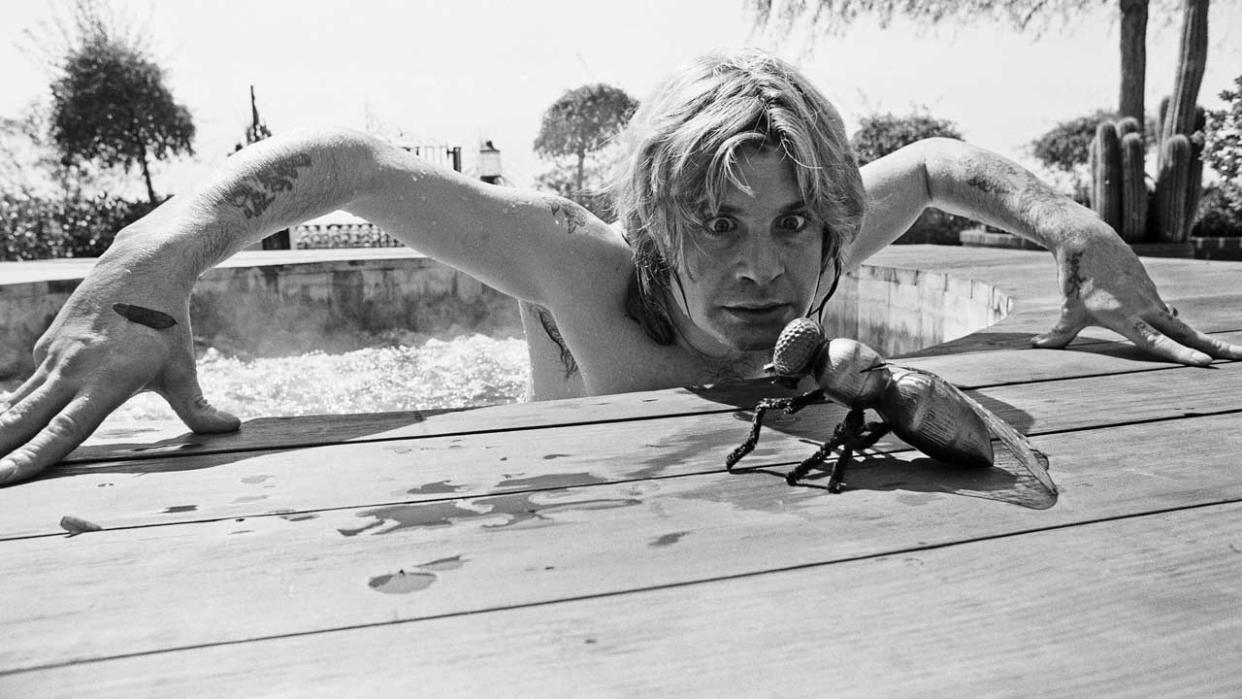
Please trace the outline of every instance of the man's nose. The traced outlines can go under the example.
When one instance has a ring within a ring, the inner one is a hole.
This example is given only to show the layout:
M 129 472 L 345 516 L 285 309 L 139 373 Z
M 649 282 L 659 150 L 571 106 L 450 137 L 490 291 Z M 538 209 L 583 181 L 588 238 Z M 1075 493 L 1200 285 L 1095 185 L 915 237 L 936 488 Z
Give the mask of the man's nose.
M 782 275 L 785 269 L 784 261 L 775 242 L 767 236 L 754 236 L 744 246 L 737 264 L 739 277 L 760 285 L 768 284 Z

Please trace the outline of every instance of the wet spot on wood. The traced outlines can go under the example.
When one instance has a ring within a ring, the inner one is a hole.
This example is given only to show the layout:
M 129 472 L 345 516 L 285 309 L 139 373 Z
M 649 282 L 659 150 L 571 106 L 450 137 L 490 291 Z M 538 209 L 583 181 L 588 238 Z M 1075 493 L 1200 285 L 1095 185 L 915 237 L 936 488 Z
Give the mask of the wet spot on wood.
M 684 531 L 662 535 L 655 540 L 650 542 L 649 546 L 656 547 L 663 547 L 675 544 L 683 537 L 689 533 Z
M 172 514 L 177 513 L 192 512 L 197 510 L 197 505 L 180 505 L 178 506 L 171 506 L 163 510 L 161 514 Z
M 413 495 L 440 494 L 459 492 L 461 487 L 451 485 L 451 481 L 446 480 L 423 484 L 415 488 L 410 489 L 404 492 Z
M 229 533 L 231 535 L 249 533 L 253 533 L 254 530 L 237 530 Z
M 419 565 L 420 569 L 439 572 L 454 570 L 461 568 L 465 562 L 460 555 L 439 559 Z
M 96 485 L 100 488 L 105 487 L 113 487 L 114 484 L 110 482 L 105 482 L 107 483 L 102 483 Z
M 436 577 L 433 573 L 413 572 L 407 573 L 403 570 L 393 574 L 386 574 L 373 577 L 368 583 L 371 588 L 377 591 L 392 594 L 406 594 L 423 590 L 427 588 L 436 581 Z
M 255 495 L 253 496 L 245 496 L 237 498 L 232 501 L 232 504 L 236 504 L 254 502 L 262 500 L 267 498 L 269 496 L 263 495 Z
M 482 524 L 483 529 L 500 530 L 530 523 L 542 526 L 555 524 L 549 515 L 573 511 L 608 509 L 633 506 L 643 502 L 636 498 L 569 500 L 546 500 L 551 491 L 492 496 L 468 502 L 458 501 L 423 503 L 390 506 L 361 511 L 358 516 L 364 518 L 374 518 L 372 522 L 354 529 L 337 529 L 344 536 L 354 536 L 369 531 L 375 534 L 389 534 L 405 530 L 451 526 L 466 521 L 482 519 L 501 519 L 499 523 Z
M 256 475 L 242 478 L 241 482 L 248 484 L 261 484 L 272 477 L 269 475 Z
M 902 493 L 897 495 L 896 500 L 904 505 L 918 506 L 926 505 L 939 497 L 932 493 Z
M 608 483 L 607 479 L 598 477 L 586 472 L 578 472 L 576 473 L 548 474 L 523 478 L 509 478 L 497 484 L 498 489 L 562 489 L 573 486 Z
M 314 513 L 295 513 L 289 514 L 281 515 L 282 519 L 292 522 L 306 521 L 307 520 L 315 519 L 319 516 Z
M 542 457 L 545 460 L 551 460 L 560 458 L 564 458 L 570 456 L 567 454 L 555 453 L 553 454 L 549 454 Z

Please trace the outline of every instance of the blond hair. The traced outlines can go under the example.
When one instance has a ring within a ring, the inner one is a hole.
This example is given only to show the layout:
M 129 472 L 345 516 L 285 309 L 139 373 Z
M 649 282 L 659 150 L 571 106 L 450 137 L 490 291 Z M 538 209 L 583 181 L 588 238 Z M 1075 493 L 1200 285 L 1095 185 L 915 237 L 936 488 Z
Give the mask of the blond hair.
M 839 113 L 809 81 L 785 61 L 757 50 L 715 53 L 699 58 L 663 82 L 639 108 L 622 137 L 624 151 L 612 190 L 618 217 L 634 250 L 635 274 L 626 308 L 658 343 L 671 344 L 673 336 L 665 301 L 671 279 L 684 262 L 691 229 L 700 225 L 701 211 L 717 209 L 728 186 L 748 189 L 735 171 L 739 153 L 746 149 L 778 148 L 794 165 L 797 186 L 806 205 L 824 225 L 821 270 L 836 262 L 839 271 L 841 249 L 858 234 L 864 213 L 865 197 L 859 171 Z

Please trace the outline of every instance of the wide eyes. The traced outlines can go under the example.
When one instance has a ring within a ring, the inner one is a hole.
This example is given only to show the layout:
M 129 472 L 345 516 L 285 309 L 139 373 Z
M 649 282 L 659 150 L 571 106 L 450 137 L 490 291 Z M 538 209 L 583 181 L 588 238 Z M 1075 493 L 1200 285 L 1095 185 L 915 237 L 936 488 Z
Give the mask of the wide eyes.
M 720 235 L 729 233 L 737 229 L 737 222 L 729 216 L 717 216 L 709 219 L 705 222 L 704 227 L 709 233 L 716 235 Z
M 724 235 L 738 230 L 739 226 L 737 220 L 730 216 L 715 216 L 707 219 L 703 224 L 703 228 L 709 233 L 715 236 Z M 791 213 L 781 215 L 774 223 L 775 228 L 779 231 L 787 233 L 797 233 L 807 228 L 809 220 L 806 215 Z
M 807 227 L 808 221 L 807 217 L 799 214 L 787 214 L 779 218 L 776 225 L 778 229 L 788 232 L 799 232 Z

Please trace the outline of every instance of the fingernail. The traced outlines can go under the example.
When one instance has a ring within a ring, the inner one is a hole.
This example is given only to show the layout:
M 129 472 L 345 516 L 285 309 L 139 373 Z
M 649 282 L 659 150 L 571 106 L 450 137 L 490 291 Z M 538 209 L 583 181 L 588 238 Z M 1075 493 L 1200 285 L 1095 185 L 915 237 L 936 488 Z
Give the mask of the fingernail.
M 2 460 L 0 463 L 0 485 L 7 483 L 13 478 L 17 471 L 17 467 L 15 463 L 9 460 Z

